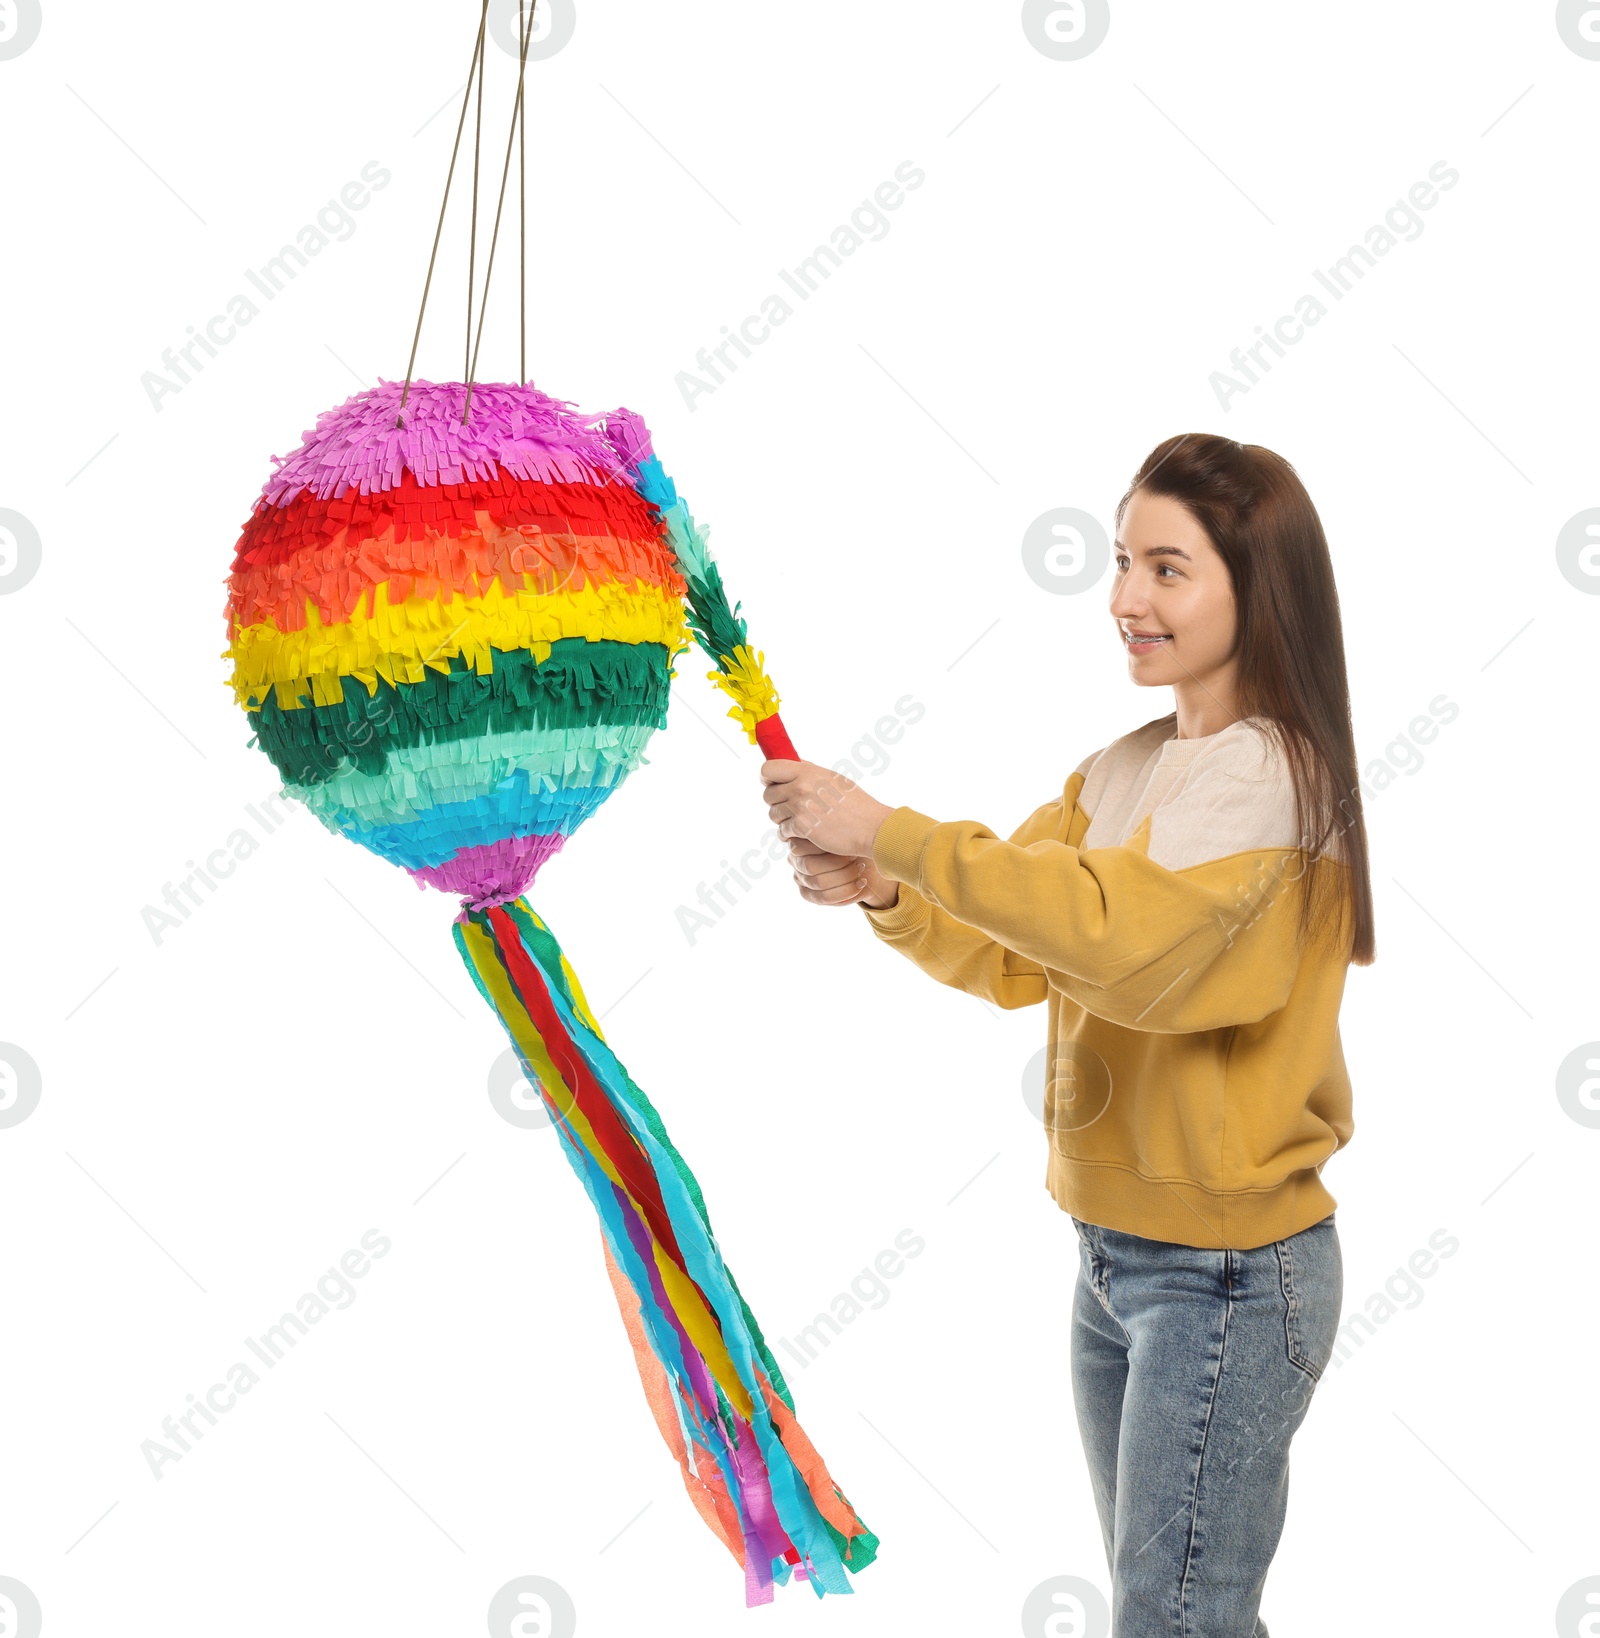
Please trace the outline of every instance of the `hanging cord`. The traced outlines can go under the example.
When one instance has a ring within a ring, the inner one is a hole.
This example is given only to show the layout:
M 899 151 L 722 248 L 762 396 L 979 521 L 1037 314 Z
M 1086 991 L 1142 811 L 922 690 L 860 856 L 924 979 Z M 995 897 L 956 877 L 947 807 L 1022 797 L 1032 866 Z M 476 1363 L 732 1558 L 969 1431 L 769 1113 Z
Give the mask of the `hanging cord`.
M 444 190 L 440 213 L 418 316 L 399 413 L 395 424 L 397 429 L 404 426 L 403 413 L 409 394 L 424 315 L 442 232 L 451 184 L 461 142 L 467 109 L 470 100 L 473 74 L 479 70 L 485 41 L 488 0 L 483 0 L 482 11 L 455 140 Z
M 527 380 L 526 359 L 526 147 L 525 139 L 526 119 L 525 107 L 518 122 L 519 162 L 519 383 L 525 385 Z M 528 31 L 531 39 L 532 8 L 530 4 Z M 523 51 L 525 59 L 526 48 L 524 44 Z
M 519 77 L 503 167 L 494 226 L 486 267 L 485 284 L 479 301 L 477 334 L 473 343 L 467 376 L 467 390 L 462 420 L 465 425 L 469 415 L 478 354 L 480 349 L 488 296 L 512 152 L 523 120 L 526 63 L 536 0 L 531 0 L 527 11 L 525 27 L 519 26 L 520 42 Z
M 467 301 L 464 372 L 471 366 L 473 296 L 475 277 L 475 253 L 478 206 L 485 53 L 480 51 L 478 59 L 478 75 L 476 121 L 473 167 L 472 215 L 469 242 L 469 275 L 467 287 Z

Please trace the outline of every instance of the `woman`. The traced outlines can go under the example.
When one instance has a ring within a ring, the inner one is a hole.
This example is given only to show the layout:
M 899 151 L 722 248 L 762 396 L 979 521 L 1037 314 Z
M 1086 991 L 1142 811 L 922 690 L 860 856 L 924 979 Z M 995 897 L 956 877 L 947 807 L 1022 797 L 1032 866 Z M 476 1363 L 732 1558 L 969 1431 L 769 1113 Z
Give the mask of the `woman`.
M 1315 508 L 1289 463 L 1265 448 L 1189 433 L 1156 447 L 1121 500 L 1110 606 L 1135 684 L 1172 688 L 1175 709 L 1081 761 L 1061 790 L 1005 841 L 976 820 L 941 822 L 908 806 L 888 807 L 845 778 L 804 761 L 764 761 L 765 795 L 805 899 L 822 905 L 859 904 L 876 935 L 940 982 L 1009 1009 L 1046 1001 L 1053 1070 L 1046 1083 L 1047 1188 L 1076 1224 L 1081 1261 L 1073 1312 L 1073 1393 L 1112 1579 L 1116 1637 L 1265 1638 L 1258 1605 L 1286 1511 L 1289 1445 L 1334 1347 L 1343 1284 L 1334 1206 L 1320 1169 L 1354 1130 L 1337 1020 L 1347 966 L 1373 960 L 1372 902 L 1337 597 L 1327 544 Z

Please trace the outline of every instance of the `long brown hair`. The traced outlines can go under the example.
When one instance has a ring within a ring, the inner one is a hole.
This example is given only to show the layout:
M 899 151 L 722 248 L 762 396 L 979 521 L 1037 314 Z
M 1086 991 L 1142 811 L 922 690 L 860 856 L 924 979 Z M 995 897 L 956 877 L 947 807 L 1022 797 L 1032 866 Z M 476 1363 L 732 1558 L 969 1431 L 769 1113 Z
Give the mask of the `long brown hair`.
M 1236 606 L 1237 706 L 1240 716 L 1260 718 L 1275 735 L 1287 758 L 1294 789 L 1297 834 L 1308 857 L 1319 861 L 1334 830 L 1341 832 L 1346 867 L 1311 870 L 1311 889 L 1300 894 L 1300 931 L 1325 925 L 1332 897 L 1334 937 L 1347 940 L 1352 964 L 1367 965 L 1374 960 L 1374 924 L 1367 837 L 1358 776 L 1339 604 L 1328 544 L 1316 509 L 1290 462 L 1268 449 L 1215 435 L 1188 433 L 1169 438 L 1150 452 L 1115 510 L 1119 527 L 1128 501 L 1139 491 L 1179 501 L 1200 524 L 1227 566 Z

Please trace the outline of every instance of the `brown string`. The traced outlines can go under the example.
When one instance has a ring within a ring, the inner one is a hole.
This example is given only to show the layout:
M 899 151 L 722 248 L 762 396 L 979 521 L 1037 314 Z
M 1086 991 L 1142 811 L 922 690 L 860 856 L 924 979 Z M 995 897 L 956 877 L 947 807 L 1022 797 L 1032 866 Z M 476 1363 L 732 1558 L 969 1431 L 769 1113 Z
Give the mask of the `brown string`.
M 527 380 L 526 357 L 526 147 L 525 139 L 526 117 L 525 106 L 518 121 L 519 166 L 519 382 L 525 386 Z M 528 23 L 528 32 L 531 40 L 532 8 L 530 4 Z
M 475 251 L 478 204 L 485 53 L 480 52 L 478 59 L 478 76 L 473 175 L 472 216 L 469 243 L 469 275 L 467 289 L 467 303 L 464 372 L 469 368 L 471 356 L 473 296 L 475 277 Z
M 467 422 L 475 378 L 477 357 L 480 350 L 488 296 L 512 152 L 523 118 L 526 63 L 536 0 L 531 0 L 526 17 L 526 26 L 520 29 L 519 78 L 503 168 L 493 232 L 486 267 L 485 284 L 479 304 L 477 334 L 472 346 L 467 379 L 467 389 L 462 424 Z
M 413 340 L 396 428 L 404 427 L 403 413 L 409 394 L 424 315 L 442 232 L 450 190 L 463 132 L 467 108 L 470 101 L 473 73 L 479 69 L 485 41 L 488 0 L 483 0 L 482 11 L 455 140 L 453 148 L 426 278 Z

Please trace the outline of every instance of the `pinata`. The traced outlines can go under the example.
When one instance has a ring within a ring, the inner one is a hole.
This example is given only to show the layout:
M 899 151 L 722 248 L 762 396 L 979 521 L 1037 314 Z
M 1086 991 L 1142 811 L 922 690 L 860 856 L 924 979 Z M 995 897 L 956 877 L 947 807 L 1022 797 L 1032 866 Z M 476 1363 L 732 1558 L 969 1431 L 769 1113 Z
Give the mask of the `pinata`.
M 327 826 L 462 902 L 452 933 L 473 982 L 501 1021 L 598 1216 L 605 1263 L 650 1408 L 699 1513 L 745 1569 L 746 1604 L 767 1603 L 792 1574 L 821 1595 L 847 1592 L 878 1546 L 802 1430 L 785 1380 L 723 1258 L 698 1185 L 651 1103 L 609 1047 L 561 943 L 524 897 L 542 867 L 636 768 L 665 717 L 675 658 L 698 640 L 747 737 L 770 757 L 794 757 L 774 688 L 697 526 L 655 454 L 644 420 L 627 409 L 589 416 L 527 382 L 477 383 L 475 345 L 464 382 L 383 381 L 324 414 L 267 481 L 238 539 L 226 604 L 232 688 L 286 788 Z M 481 112 L 485 4 L 473 60 Z

